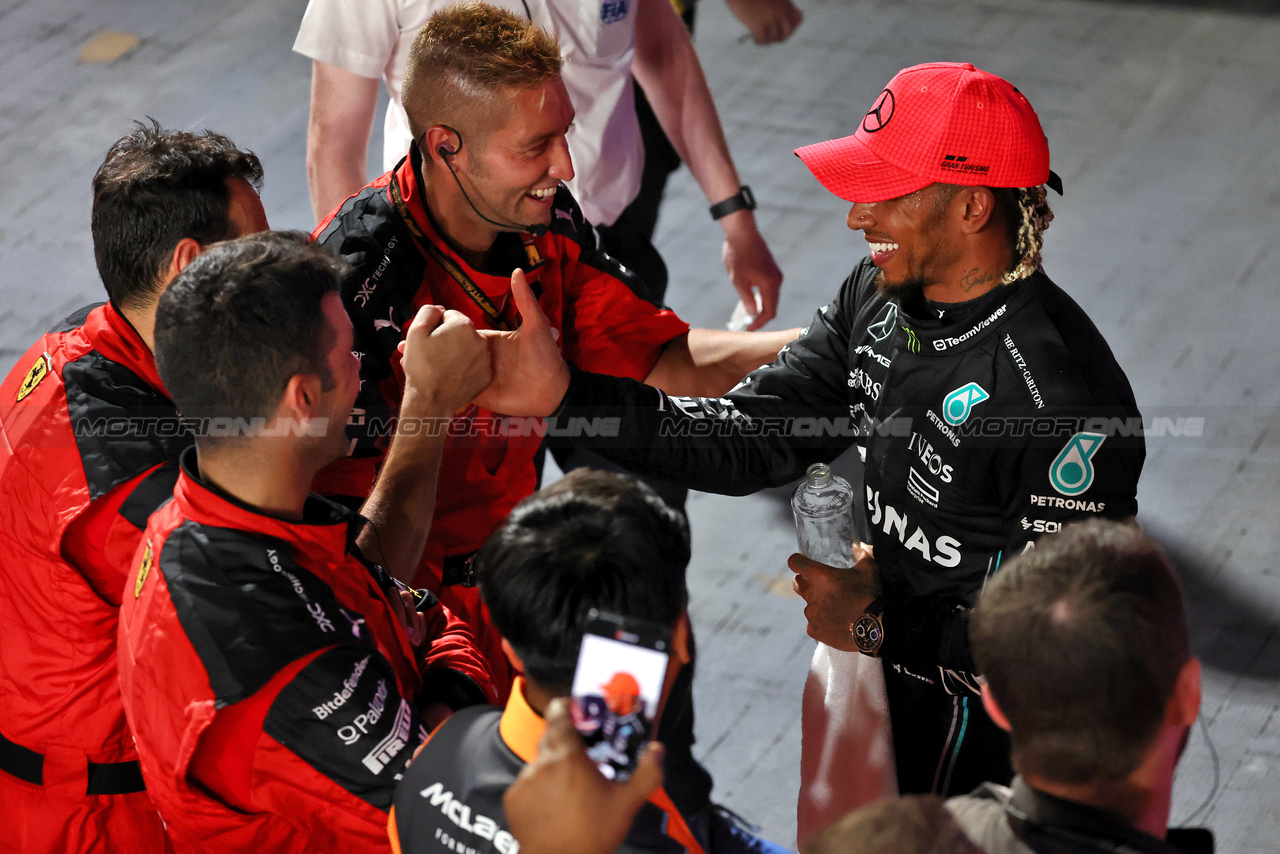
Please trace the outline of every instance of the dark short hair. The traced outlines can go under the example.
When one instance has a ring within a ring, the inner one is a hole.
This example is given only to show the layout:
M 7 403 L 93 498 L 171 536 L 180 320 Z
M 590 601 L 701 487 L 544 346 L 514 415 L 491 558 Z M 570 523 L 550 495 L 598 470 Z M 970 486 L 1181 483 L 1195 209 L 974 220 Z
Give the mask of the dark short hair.
M 589 609 L 593 608 L 625 616 L 643 618 L 669 627 L 675 624 L 688 603 L 685 573 L 691 555 L 687 523 L 647 486 L 624 474 L 580 469 L 522 501 L 486 542 L 474 561 L 482 597 L 498 630 L 522 658 L 528 678 L 547 690 L 568 693 Z
M 1182 586 L 1173 568 L 1157 546 L 1134 524 L 1097 519 L 1066 526 L 1060 533 L 1041 539 L 1034 549 L 1011 560 L 987 586 L 974 611 L 970 627 L 975 661 L 1011 727 L 1014 766 L 1022 773 L 1033 773 L 1063 783 L 1118 781 L 1135 769 L 1157 733 L 1181 670 L 1190 655 Z
M 273 414 L 291 377 L 302 372 L 320 376 L 326 388 L 333 386 L 326 355 L 333 342 L 322 305 L 325 296 L 336 293 L 351 270 L 342 259 L 324 247 L 311 243 L 303 232 L 266 232 L 216 244 L 196 258 L 177 276 L 158 302 L 155 326 L 155 356 L 157 369 L 174 403 L 188 421 L 206 418 L 266 418 Z M 215 440 L 196 430 L 198 444 Z
M 94 176 L 91 226 L 97 267 L 111 302 L 119 308 L 137 308 L 154 300 L 177 243 L 188 237 L 204 246 L 234 236 L 229 215 L 229 179 L 240 179 L 260 188 L 263 174 L 260 162 L 252 152 L 238 149 L 229 138 L 211 131 L 197 133 L 162 129 L 156 121 L 138 122 L 135 130 L 114 143 Z

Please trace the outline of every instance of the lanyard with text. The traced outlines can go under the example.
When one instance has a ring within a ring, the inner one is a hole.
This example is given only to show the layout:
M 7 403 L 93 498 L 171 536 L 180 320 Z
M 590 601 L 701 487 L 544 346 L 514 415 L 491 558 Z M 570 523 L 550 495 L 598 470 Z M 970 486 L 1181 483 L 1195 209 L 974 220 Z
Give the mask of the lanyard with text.
M 411 216 L 398 185 L 395 174 L 393 174 L 389 184 L 390 194 L 397 211 L 420 249 L 438 263 L 484 313 L 495 328 L 506 331 L 513 327 L 501 317 L 500 311 L 482 290 L 426 236 Z M 537 252 L 532 243 L 533 237 L 523 234 L 526 252 L 530 254 L 532 261 Z

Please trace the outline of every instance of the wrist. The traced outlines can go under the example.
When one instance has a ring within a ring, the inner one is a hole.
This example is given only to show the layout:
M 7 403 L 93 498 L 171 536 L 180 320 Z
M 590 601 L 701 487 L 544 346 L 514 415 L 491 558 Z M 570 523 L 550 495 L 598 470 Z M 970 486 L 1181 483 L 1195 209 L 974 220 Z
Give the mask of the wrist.
M 849 628 L 858 651 L 871 657 L 879 657 L 885 638 L 883 615 L 886 603 L 883 594 L 868 604 L 861 615 L 851 623 Z
M 748 239 L 759 239 L 760 232 L 753 212 L 749 210 L 743 209 L 720 219 L 719 223 L 727 240 Z
M 712 204 L 709 209 L 710 214 L 713 219 L 722 222 L 727 218 L 744 212 L 749 213 L 756 208 L 756 200 L 749 186 L 743 184 L 737 192 Z
M 456 408 L 439 396 L 412 386 L 407 386 L 402 397 L 399 415 L 399 424 L 410 420 L 419 421 L 437 421 L 448 422 L 455 414 Z M 436 431 L 418 429 L 417 433 L 429 435 Z

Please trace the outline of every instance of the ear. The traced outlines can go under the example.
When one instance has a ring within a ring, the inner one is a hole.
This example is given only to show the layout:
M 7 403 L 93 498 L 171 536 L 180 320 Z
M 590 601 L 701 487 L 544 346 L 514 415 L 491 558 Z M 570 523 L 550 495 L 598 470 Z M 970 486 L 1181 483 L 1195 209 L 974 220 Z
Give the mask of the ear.
M 301 373 L 290 377 L 277 408 L 277 415 L 289 416 L 299 420 L 309 418 L 315 413 L 323 391 L 323 385 L 318 375 Z
M 447 152 L 451 158 L 462 156 L 462 138 L 458 132 L 439 124 L 428 129 L 424 135 L 422 152 L 423 156 L 445 168 L 445 156 L 442 152 Z
M 1003 712 L 999 707 L 995 698 L 988 685 L 984 682 L 981 688 L 981 694 L 984 707 L 988 715 L 995 724 L 1002 729 L 1007 732 L 1011 731 L 1011 727 L 1007 718 Z
M 1167 709 L 1166 716 L 1168 724 L 1181 727 L 1189 727 L 1199 715 L 1202 698 L 1202 667 L 1198 658 L 1190 657 L 1183 666 L 1178 675 Z
M 523 674 L 525 669 L 521 658 L 517 654 L 511 644 L 504 638 L 501 641 L 501 647 L 502 651 L 517 672 Z
M 171 280 L 198 256 L 203 251 L 203 247 L 195 239 L 187 237 L 182 239 L 175 245 L 166 279 Z
M 966 187 L 953 202 L 961 204 L 961 228 L 966 233 L 977 233 L 987 226 L 994 215 L 995 209 L 995 196 L 990 188 L 982 186 Z

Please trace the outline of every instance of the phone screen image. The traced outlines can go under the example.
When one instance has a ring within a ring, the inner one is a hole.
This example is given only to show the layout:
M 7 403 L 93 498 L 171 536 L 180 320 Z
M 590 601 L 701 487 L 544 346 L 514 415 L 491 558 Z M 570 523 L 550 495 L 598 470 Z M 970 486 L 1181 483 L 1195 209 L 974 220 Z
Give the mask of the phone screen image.
M 654 637 L 648 632 L 629 631 L 635 623 L 593 621 L 583 638 L 572 686 L 574 724 L 584 739 L 588 754 L 607 778 L 621 780 L 629 778 L 645 742 L 651 739 L 668 663 L 665 637 Z

